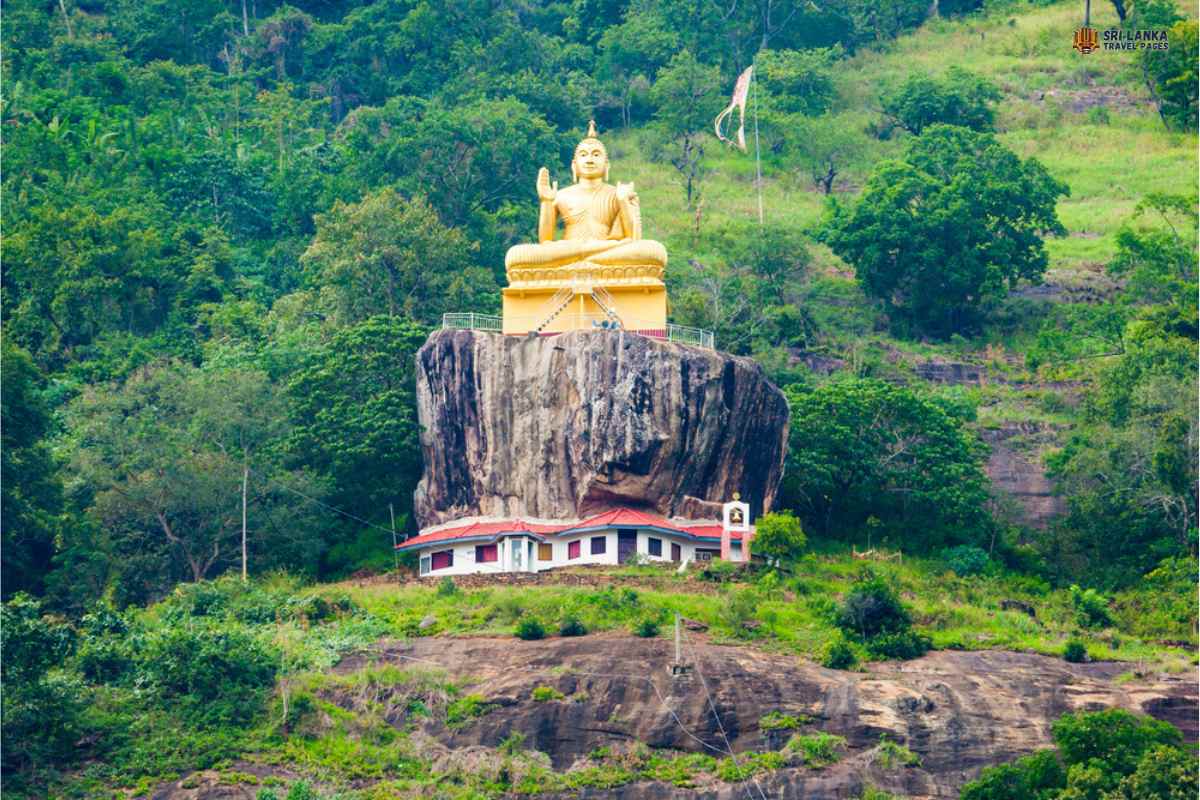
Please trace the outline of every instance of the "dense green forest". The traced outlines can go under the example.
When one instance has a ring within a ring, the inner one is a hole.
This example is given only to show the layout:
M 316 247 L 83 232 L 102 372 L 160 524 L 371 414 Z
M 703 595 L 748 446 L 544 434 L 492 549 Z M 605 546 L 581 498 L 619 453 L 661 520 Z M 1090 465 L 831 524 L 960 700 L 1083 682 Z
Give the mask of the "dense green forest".
M 179 581 L 213 577 L 238 563 L 244 483 L 252 570 L 331 576 L 387 565 L 393 515 L 404 533 L 419 469 L 410 356 L 445 310 L 496 310 L 505 249 L 534 230 L 533 175 L 540 164 L 560 169 L 590 116 L 609 134 L 617 166 L 643 181 L 650 233 L 669 243 L 674 321 L 714 329 L 722 349 L 757 356 L 791 395 L 797 418 L 786 504 L 826 538 L 861 539 L 868 523 L 908 549 L 977 544 L 1051 577 L 1126 586 L 1166 557 L 1195 554 L 1195 205 L 1185 191 L 1194 173 L 1194 27 L 1168 3 L 1142 3 L 1127 24 L 1173 26 L 1179 45 L 1069 78 L 1147 95 L 1143 110 L 1116 118 L 1103 105 L 1053 120 L 1006 117 L 1006 102 L 1021 91 L 1000 69 L 919 68 L 862 84 L 857 75 L 878 70 L 895 37 L 925 21 L 927 2 L 790 4 L 582 0 L 554 3 L 9 3 L 4 26 L 4 594 L 29 590 L 76 614 L 101 595 L 120 605 L 152 600 Z M 932 391 L 904 373 L 889 352 L 974 353 L 997 345 L 1029 381 L 1073 381 L 1087 390 L 1038 402 L 1071 425 L 1047 460 L 1070 509 L 1049 534 L 1016 531 L 991 506 L 972 423 L 984 398 L 960 391 Z M 1108 282 L 1076 303 L 1039 303 L 1009 296 L 1072 260 L 1053 240 L 1066 235 L 1072 171 L 1050 169 L 1010 135 L 1033 136 L 1048 125 L 1121 128 L 1181 139 L 1171 181 L 1146 171 L 1146 191 L 1108 211 L 1098 266 Z M 750 156 L 721 148 L 708 128 L 736 74 L 757 57 L 754 111 L 764 155 L 768 224 L 755 224 Z M 878 455 L 901 430 L 931 435 L 930 468 L 887 470 Z M 833 439 L 884 408 L 892 428 L 867 447 L 838 448 Z M 915 479 L 955 497 L 897 504 L 899 485 Z M 805 368 L 812 353 L 845 365 L 829 379 Z M 983 13 L 971 3 L 941 3 L 942 15 L 969 14 L 960 31 Z M 818 413 L 832 401 L 843 418 Z M 990 20 L 1021 9 L 999 5 Z
M 797 515 L 812 547 L 872 544 L 1006 578 L 1013 591 L 1110 593 L 1137 637 L 1194 639 L 1197 532 L 1197 22 L 1167 0 L 1092 5 L 1097 25 L 1170 29 L 1170 50 L 1079 56 L 1069 49 L 1080 3 L 1004 0 L 920 0 L 787 3 L 770 0 L 380 0 L 11 0 L 3 12 L 2 482 L 5 675 L 5 774 L 62 759 L 80 733 L 75 717 L 14 761 L 7 731 L 36 730 L 39 708 L 71 712 L 83 685 L 103 687 L 92 711 L 125 721 L 114 742 L 137 735 L 119 710 L 121 680 L 148 689 L 139 703 L 189 694 L 192 649 L 227 652 L 208 679 L 244 687 L 190 714 L 236 728 L 281 668 L 249 632 L 208 630 L 205 612 L 173 588 L 240 570 L 243 512 L 248 522 L 249 574 L 329 580 L 392 569 L 392 529 L 411 534 L 412 491 L 421 473 L 412 356 L 447 311 L 497 312 L 505 249 L 535 236 L 535 172 L 547 165 L 561 181 L 572 148 L 594 117 L 612 155 L 615 178 L 638 181 L 648 235 L 668 245 L 672 321 L 714 330 L 718 348 L 758 359 L 790 399 L 792 436 L 780 507 Z M 1053 479 L 1065 510 L 1045 526 L 1029 525 L 987 478 L 984 433 L 1010 424 L 1030 428 L 1028 455 Z M 710 131 L 739 73 L 756 64 L 747 154 L 722 146 Z M 989 378 L 969 385 L 932 384 L 919 375 L 924 363 L 969 364 Z M 332 644 L 307 645 L 297 663 L 313 667 L 380 631 L 363 624 Z M 125 778 L 187 768 L 138 752 Z M 263 612 L 265 619 L 338 616 L 325 608 Z M 160 623 L 205 617 L 175 639 Z M 215 754 L 242 744 L 204 740 Z M 917 443 L 897 460 L 896 441 Z M 113 644 L 132 629 L 139 644 Z M 756 186 L 755 141 L 764 178 Z

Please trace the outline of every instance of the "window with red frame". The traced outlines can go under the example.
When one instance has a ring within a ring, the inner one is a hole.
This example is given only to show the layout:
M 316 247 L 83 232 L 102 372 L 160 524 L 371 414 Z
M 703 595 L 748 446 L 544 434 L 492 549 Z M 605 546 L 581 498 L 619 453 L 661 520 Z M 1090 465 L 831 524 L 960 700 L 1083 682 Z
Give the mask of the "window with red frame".
M 490 545 L 477 545 L 475 549 L 475 559 L 477 563 L 488 562 L 498 562 L 498 547 L 495 543 Z
M 581 551 L 581 541 L 573 541 L 568 544 L 568 559 L 575 559 L 580 557 Z
M 453 550 L 446 550 L 432 553 L 432 559 L 431 566 L 433 570 L 448 568 L 453 566 Z

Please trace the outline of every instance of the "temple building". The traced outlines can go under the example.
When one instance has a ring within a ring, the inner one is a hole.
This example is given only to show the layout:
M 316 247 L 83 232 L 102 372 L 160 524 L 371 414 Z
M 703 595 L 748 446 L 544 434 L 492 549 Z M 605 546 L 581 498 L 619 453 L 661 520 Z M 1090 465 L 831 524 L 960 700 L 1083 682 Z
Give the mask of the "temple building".
M 537 572 L 558 567 L 600 564 L 615 565 L 628 563 L 636 553 L 638 561 L 686 564 L 719 558 L 735 562 L 749 560 L 754 528 L 745 523 L 745 503 L 729 503 L 723 522 L 674 520 L 634 509 L 615 509 L 583 520 L 567 522 L 526 520 L 461 520 L 425 530 L 398 547 L 399 551 L 419 553 L 419 575 L 434 577 L 482 573 Z

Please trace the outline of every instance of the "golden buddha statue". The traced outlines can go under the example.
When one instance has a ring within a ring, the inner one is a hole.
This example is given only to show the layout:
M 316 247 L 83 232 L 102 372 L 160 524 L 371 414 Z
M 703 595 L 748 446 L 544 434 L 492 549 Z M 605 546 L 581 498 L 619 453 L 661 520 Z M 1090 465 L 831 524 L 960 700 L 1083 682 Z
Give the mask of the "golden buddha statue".
M 505 261 L 509 287 L 503 290 L 504 333 L 553 332 L 582 328 L 616 327 L 653 332 L 665 331 L 667 306 L 663 274 L 668 253 L 660 243 L 643 239 L 639 202 L 633 183 L 608 184 L 609 164 L 606 148 L 597 137 L 593 121 L 585 138 L 577 145 L 571 167 L 575 183 L 561 191 L 544 166 L 539 170 L 536 189 L 540 204 L 537 244 L 520 244 L 509 249 Z M 558 218 L 563 219 L 563 238 L 554 240 Z

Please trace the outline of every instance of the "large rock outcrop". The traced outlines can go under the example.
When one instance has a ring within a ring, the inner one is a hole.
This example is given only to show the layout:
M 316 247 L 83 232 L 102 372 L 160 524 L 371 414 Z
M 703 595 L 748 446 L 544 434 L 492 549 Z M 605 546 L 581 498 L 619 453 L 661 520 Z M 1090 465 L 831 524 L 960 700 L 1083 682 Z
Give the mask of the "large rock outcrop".
M 755 516 L 769 509 L 779 485 L 786 451 L 788 407 L 783 395 L 753 360 L 619 332 L 576 331 L 545 338 L 521 338 L 461 330 L 436 331 L 417 354 L 417 395 L 425 473 L 415 493 L 416 518 L 421 528 L 464 517 L 529 517 L 572 520 L 619 505 L 694 519 L 719 517 L 720 505 L 738 491 Z

